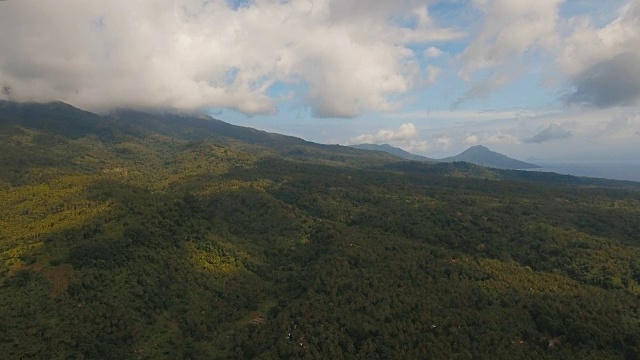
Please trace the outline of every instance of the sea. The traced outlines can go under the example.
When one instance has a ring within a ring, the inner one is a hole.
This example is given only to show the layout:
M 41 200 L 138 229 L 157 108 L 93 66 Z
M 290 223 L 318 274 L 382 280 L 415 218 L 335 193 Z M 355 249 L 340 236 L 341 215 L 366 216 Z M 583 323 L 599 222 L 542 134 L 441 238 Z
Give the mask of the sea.
M 620 160 L 616 161 L 532 161 L 536 164 L 543 167 L 536 169 L 530 169 L 534 171 L 552 172 L 567 175 L 581 176 L 597 178 L 601 178 L 619 180 L 624 180 L 640 182 L 640 160 Z

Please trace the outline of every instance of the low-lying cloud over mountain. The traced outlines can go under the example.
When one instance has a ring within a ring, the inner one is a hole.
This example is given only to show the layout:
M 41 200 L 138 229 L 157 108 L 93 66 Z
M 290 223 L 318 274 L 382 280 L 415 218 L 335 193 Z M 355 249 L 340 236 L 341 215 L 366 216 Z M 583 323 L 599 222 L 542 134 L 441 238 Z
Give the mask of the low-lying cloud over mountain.
M 639 1 L 630 0 L 613 20 L 599 27 L 584 16 L 572 16 L 562 13 L 568 2 L 561 0 L 520 1 L 508 0 L 475 1 L 463 4 L 431 0 L 377 1 L 374 7 L 366 0 L 347 1 L 329 0 L 306 1 L 246 0 L 235 1 L 163 0 L 88 2 L 76 0 L 20 0 L 0 3 L 0 98 L 16 100 L 63 100 L 92 110 L 119 107 L 162 108 L 193 110 L 212 107 L 233 109 L 249 115 L 277 113 L 279 102 L 305 106 L 316 117 L 354 117 L 363 113 L 401 109 L 411 98 L 402 98 L 454 75 L 466 81 L 468 87 L 453 105 L 477 98 L 485 98 L 532 70 L 531 56 L 555 59 L 557 70 L 566 77 L 566 85 L 575 90 L 565 97 L 566 102 L 605 106 L 637 104 L 640 98 Z M 462 12 L 453 22 L 447 12 Z
M 424 1 L 410 0 L 399 2 L 391 0 L 377 1 L 374 7 L 367 1 L 279 1 L 265 0 L 228 2 L 223 0 L 161 0 L 88 2 L 73 0 L 23 0 L 0 3 L 0 80 L 1 98 L 17 100 L 61 100 L 90 109 L 117 107 L 165 108 L 190 110 L 206 107 L 230 108 L 248 114 L 274 114 L 277 110 L 277 102 L 286 98 L 308 106 L 316 117 L 353 117 L 364 111 L 386 111 L 396 109 L 399 105 L 391 96 L 408 93 L 422 82 L 434 81 L 437 76 L 436 67 L 422 74 L 416 54 L 409 48 L 413 44 L 459 39 L 464 32 L 436 26 L 429 15 Z

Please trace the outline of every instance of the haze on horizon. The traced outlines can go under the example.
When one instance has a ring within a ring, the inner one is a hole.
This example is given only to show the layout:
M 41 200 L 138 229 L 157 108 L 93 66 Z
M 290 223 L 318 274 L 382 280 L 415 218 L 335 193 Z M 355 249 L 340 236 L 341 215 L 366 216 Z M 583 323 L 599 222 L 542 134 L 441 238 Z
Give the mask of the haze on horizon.
M 376 7 L 366 0 L 266 0 L 244 1 L 163 0 L 91 2 L 75 0 L 0 0 L 0 99 L 19 101 L 64 101 L 83 109 L 100 112 L 122 107 L 188 112 L 201 111 L 225 121 L 300 137 L 322 143 L 388 143 L 414 153 L 437 158 L 455 154 L 472 145 L 482 144 L 517 158 L 622 160 L 635 159 L 640 152 L 640 0 L 429 0 L 376 0 Z

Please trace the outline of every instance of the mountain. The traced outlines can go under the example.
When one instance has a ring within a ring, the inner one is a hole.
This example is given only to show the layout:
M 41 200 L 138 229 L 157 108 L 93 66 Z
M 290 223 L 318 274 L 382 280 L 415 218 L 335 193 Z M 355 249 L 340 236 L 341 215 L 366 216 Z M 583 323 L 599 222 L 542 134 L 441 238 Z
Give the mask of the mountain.
M 350 147 L 359 149 L 377 151 L 385 152 L 404 159 L 415 161 L 422 161 L 433 162 L 438 160 L 431 159 L 423 156 L 410 153 L 396 147 L 394 147 L 388 144 L 358 144 L 356 145 L 350 145 Z
M 56 358 L 112 359 L 448 359 L 636 359 L 640 357 L 638 290 L 640 286 L 640 221 L 640 185 L 629 182 L 607 181 L 545 173 L 493 169 L 464 162 L 438 163 L 403 161 L 389 154 L 306 142 L 300 139 L 239 127 L 208 117 L 122 110 L 108 115 L 93 114 L 62 103 L 24 104 L 0 102 L 0 353 L 7 359 Z
M 484 166 L 500 169 L 525 169 L 540 168 L 539 166 L 514 159 L 490 150 L 486 146 L 477 145 L 470 148 L 458 155 L 441 159 L 442 162 L 453 162 L 462 161 Z
M 462 153 L 458 155 L 441 159 L 434 159 L 410 153 L 399 148 L 384 144 L 380 145 L 376 144 L 360 144 L 358 145 L 351 145 L 350 147 L 359 149 L 370 150 L 385 152 L 404 159 L 415 161 L 438 162 L 466 162 L 478 165 L 499 169 L 510 169 L 514 170 L 540 168 L 540 166 L 513 159 L 501 154 L 492 151 L 485 147 L 480 145 L 471 147 Z
M 219 146 L 227 146 L 242 150 L 254 158 L 276 156 L 291 159 L 329 164 L 364 166 L 398 161 L 395 157 L 381 153 L 374 153 L 337 145 L 325 145 L 308 142 L 298 138 L 266 132 L 250 128 L 232 125 L 206 116 L 189 116 L 163 113 L 153 114 L 129 110 L 120 110 L 107 116 L 102 116 L 81 110 L 60 102 L 44 104 L 0 101 L 0 127 L 7 142 L 3 144 L 8 152 L 18 145 L 15 157 L 30 157 L 29 161 L 59 164 L 64 161 L 69 161 L 68 156 L 56 152 L 66 151 L 65 145 L 72 146 L 71 152 L 81 149 L 87 154 L 76 154 L 81 157 L 92 152 L 103 150 L 110 150 L 110 156 L 118 156 L 130 151 L 131 158 L 140 150 L 137 156 L 150 155 L 157 157 L 149 165 L 159 160 L 160 154 L 176 153 L 188 142 L 192 148 L 198 144 L 213 143 Z M 36 154 L 21 146 L 26 144 L 15 139 L 28 139 L 30 144 L 37 140 L 58 141 L 61 146 L 46 152 L 39 151 L 41 147 L 32 147 Z M 87 143 L 77 141 L 90 136 L 104 146 L 96 148 L 86 148 Z M 143 143 L 144 149 L 123 149 L 136 143 Z M 9 162 L 10 157 L 0 158 Z

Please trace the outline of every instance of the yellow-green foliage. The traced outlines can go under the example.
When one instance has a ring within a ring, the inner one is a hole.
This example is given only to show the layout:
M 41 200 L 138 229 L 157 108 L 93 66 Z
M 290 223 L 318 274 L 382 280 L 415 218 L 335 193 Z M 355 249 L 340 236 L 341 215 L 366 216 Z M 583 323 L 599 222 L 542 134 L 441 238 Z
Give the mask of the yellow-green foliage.
M 215 274 L 222 274 L 235 272 L 241 269 L 240 268 L 233 257 L 224 255 L 214 249 L 210 250 L 206 250 L 198 249 L 196 245 L 192 243 L 188 243 L 187 246 L 192 259 L 197 266 L 204 270 L 209 271 Z
M 498 300 L 506 291 L 515 291 L 525 296 L 533 294 L 561 294 L 568 296 L 576 293 L 579 289 L 579 285 L 565 276 L 559 274 L 534 272 L 531 268 L 525 268 L 514 262 L 505 262 L 492 259 L 479 259 L 475 270 L 480 276 L 487 275 L 487 280 L 481 281 L 479 285 Z M 465 261 L 473 261 L 472 259 L 460 259 L 459 263 L 464 266 Z
M 47 179 L 47 183 L 38 183 L 22 186 L 0 191 L 0 234 L 2 238 L 2 259 L 6 265 L 14 265 L 18 263 L 20 256 L 32 252 L 34 248 L 43 245 L 38 241 L 45 235 L 76 227 L 87 222 L 102 213 L 107 212 L 111 204 L 93 201 L 86 198 L 86 189 L 95 178 L 90 176 L 82 175 L 72 175 L 55 177 L 55 171 L 35 171 L 39 172 L 33 175 L 34 178 Z

